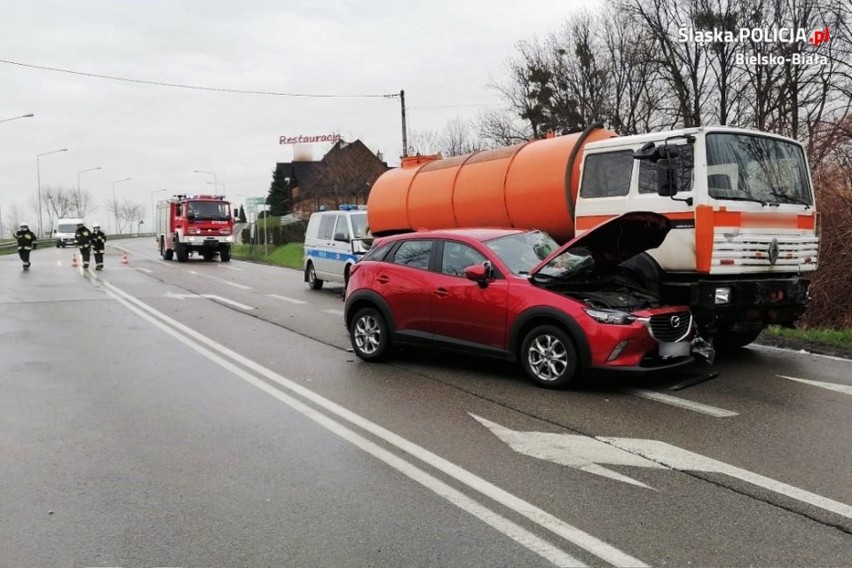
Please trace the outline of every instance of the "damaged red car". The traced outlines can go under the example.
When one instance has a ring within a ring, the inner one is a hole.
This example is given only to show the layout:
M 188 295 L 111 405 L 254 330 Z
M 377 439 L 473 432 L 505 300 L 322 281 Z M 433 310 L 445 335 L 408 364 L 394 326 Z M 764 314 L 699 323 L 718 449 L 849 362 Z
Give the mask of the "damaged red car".
M 346 293 L 345 320 L 355 354 L 366 362 L 384 359 L 396 344 L 423 343 L 519 362 L 533 382 L 545 387 L 562 388 L 572 385 L 593 370 L 646 371 L 676 367 L 690 362 L 690 340 L 694 335 L 692 317 L 687 306 L 663 306 L 657 294 L 642 283 L 641 278 L 621 264 L 636 255 L 660 245 L 672 227 L 665 216 L 648 212 L 631 212 L 610 220 L 559 247 L 547 234 L 537 231 L 489 228 L 436 230 L 403 234 L 376 240 L 369 252 L 352 267 Z

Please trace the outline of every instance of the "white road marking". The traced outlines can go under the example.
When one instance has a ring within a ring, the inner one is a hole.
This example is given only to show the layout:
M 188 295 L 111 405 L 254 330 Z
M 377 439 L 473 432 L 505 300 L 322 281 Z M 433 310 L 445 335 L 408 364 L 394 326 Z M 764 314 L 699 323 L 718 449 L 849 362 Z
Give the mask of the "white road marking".
M 198 294 L 188 293 L 186 294 L 167 292 L 163 295 L 166 297 L 183 300 L 186 299 L 190 299 L 203 298 L 216 300 L 223 303 L 229 304 L 244 310 L 254 310 L 256 308 L 213 294 Z
M 237 288 L 245 290 L 249 290 L 253 289 L 250 286 L 237 283 L 221 279 L 220 280 L 227 285 Z
M 266 368 L 167 316 L 105 281 L 105 288 L 122 304 L 141 317 L 244 380 L 281 401 L 372 455 L 424 485 L 445 499 L 480 519 L 527 548 L 559 566 L 585 566 L 580 561 L 436 479 L 404 459 L 395 456 L 341 424 L 251 374 L 249 370 L 284 389 L 298 395 L 337 417 L 377 437 L 523 516 L 545 529 L 588 551 L 607 563 L 620 567 L 643 567 L 648 565 L 638 559 L 581 530 L 427 450 L 298 384 Z
M 195 275 L 199 275 L 199 273 L 198 272 L 193 270 L 189 270 L 189 273 Z
M 852 395 L 852 386 L 833 383 L 829 383 L 793 377 L 781 375 L 777 375 L 778 377 L 826 389 L 831 390 L 849 395 Z
M 581 435 L 514 431 L 474 415 L 470 415 L 485 426 L 514 450 L 524 454 L 569 466 L 615 479 L 620 475 L 603 468 L 587 468 L 600 463 L 657 469 L 671 469 L 679 471 L 695 471 L 724 474 L 843 516 L 852 519 L 852 506 L 848 505 L 716 460 L 657 440 L 610 437 L 589 437 Z M 645 485 L 628 478 L 619 480 L 638 485 Z
M 267 294 L 267 297 L 269 297 L 287 302 L 295 304 L 305 304 L 308 302 L 276 294 Z
M 719 418 L 738 416 L 739 413 L 716 407 L 695 402 L 646 389 L 624 389 L 622 392 L 677 407 Z
M 135 270 L 147 273 L 153 273 L 153 271 L 145 268 L 137 267 L 133 267 Z
M 237 267 L 236 267 L 229 265 L 223 265 L 219 264 L 217 266 L 229 269 L 230 270 L 239 271 L 243 271 L 244 269 Z
M 203 294 L 203 298 L 213 299 L 223 303 L 229 304 L 234 306 L 243 310 L 254 310 L 255 308 L 217 295 L 209 294 Z
M 616 438 L 598 437 L 598 439 L 630 452 L 635 453 L 676 470 L 721 473 L 834 513 L 852 519 L 852 506 L 818 495 L 772 479 L 668 444 L 660 441 L 624 438 Z
M 819 357 L 842 362 L 850 362 L 852 359 L 809 352 L 804 350 L 794 350 L 770 346 L 756 344 L 752 344 L 746 347 L 750 349 L 754 348 L 762 350 L 767 350 L 782 351 L 789 354 L 802 354 L 815 357 Z
M 324 312 L 333 315 L 342 317 L 344 315 L 344 311 L 343 310 L 331 309 L 326 309 L 322 311 Z
M 586 436 L 539 432 L 521 432 L 512 430 L 470 413 L 470 415 L 487 428 L 516 452 L 543 460 L 549 461 L 615 480 L 650 489 L 648 485 L 606 468 L 598 464 L 619 465 L 661 469 L 665 469 L 664 466 L 590 437 Z

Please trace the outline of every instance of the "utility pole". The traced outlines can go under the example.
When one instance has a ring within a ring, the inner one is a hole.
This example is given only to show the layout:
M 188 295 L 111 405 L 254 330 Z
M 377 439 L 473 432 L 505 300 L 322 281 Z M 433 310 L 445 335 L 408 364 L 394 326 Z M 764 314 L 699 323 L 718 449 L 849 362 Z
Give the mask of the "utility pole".
M 401 103 L 401 111 L 402 133 L 402 141 L 403 149 L 402 156 L 404 157 L 408 156 L 407 132 L 406 121 L 406 111 L 404 94 L 404 90 L 401 90 L 399 94 L 400 99 Z

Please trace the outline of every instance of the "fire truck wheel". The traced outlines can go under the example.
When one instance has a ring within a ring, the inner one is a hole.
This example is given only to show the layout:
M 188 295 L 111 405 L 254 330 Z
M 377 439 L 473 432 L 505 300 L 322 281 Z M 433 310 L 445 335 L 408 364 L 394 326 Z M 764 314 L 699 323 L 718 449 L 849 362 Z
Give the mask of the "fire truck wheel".
M 175 252 L 178 262 L 185 262 L 188 260 L 189 256 L 186 246 L 178 242 L 175 246 Z
M 220 261 L 223 262 L 229 262 L 231 257 L 231 248 L 229 247 L 225 247 L 221 249 L 219 253 L 220 257 Z
M 317 277 L 313 264 L 309 262 L 307 269 L 307 281 L 310 289 L 317 290 L 321 289 L 323 285 L 324 281 L 318 278 Z

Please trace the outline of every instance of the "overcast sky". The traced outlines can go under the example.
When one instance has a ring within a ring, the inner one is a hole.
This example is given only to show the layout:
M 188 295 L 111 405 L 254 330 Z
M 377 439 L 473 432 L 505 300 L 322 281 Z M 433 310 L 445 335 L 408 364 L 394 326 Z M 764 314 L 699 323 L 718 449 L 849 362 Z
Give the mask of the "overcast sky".
M 554 32 L 572 11 L 595 4 L 596 0 L 463 0 L 430 2 L 247 0 L 242 2 L 214 0 L 78 0 L 72 1 L 0 0 L 0 59 L 25 64 L 150 81 L 232 89 L 312 94 L 377 95 L 405 90 L 409 130 L 438 129 L 454 117 L 475 118 L 481 105 L 500 101 L 488 83 L 505 77 L 505 63 L 517 42 Z M 0 120 L 33 112 L 35 117 L 0 123 L 0 210 L 5 220 L 15 204 L 34 227 L 38 216 L 29 204 L 37 191 L 37 155 L 68 147 L 69 151 L 40 157 L 41 185 L 75 187 L 80 171 L 101 166 L 102 170 L 80 174 L 81 186 L 91 192 L 100 208 L 88 218 L 106 223 L 105 202 L 112 197 L 114 181 L 133 178 L 114 187 L 119 200 L 127 198 L 150 207 L 153 191 L 167 188 L 153 199 L 176 193 L 214 192 L 213 177 L 192 170 L 212 171 L 234 202 L 267 193 L 275 163 L 292 159 L 292 147 L 279 145 L 280 135 L 340 133 L 346 140 L 361 139 L 374 151 L 382 151 L 388 163 L 396 164 L 402 148 L 399 99 L 369 98 L 298 98 L 201 91 L 106 80 L 0 63 Z M 328 148 L 317 146 L 317 159 Z

